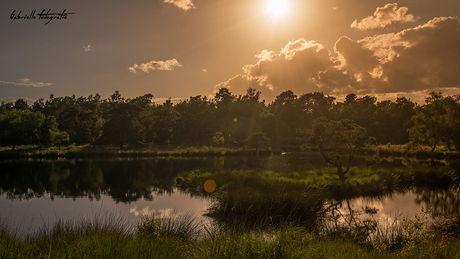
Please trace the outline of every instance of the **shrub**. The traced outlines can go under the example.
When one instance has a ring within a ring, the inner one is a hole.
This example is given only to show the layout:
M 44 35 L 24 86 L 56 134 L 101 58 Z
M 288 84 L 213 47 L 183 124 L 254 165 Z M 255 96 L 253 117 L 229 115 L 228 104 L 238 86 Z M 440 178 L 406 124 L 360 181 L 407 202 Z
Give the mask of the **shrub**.
M 142 223 L 143 224 L 137 225 L 137 231 L 138 235 L 142 236 L 145 235 L 158 235 L 160 231 L 158 220 L 153 217 L 152 218 L 152 219 L 147 220 Z

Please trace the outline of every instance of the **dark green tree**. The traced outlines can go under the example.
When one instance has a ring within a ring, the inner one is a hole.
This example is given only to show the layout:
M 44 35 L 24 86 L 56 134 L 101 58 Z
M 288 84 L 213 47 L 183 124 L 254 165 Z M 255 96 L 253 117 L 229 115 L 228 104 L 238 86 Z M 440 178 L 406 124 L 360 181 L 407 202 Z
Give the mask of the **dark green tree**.
M 169 145 L 174 137 L 176 125 L 180 115 L 176 110 L 170 98 L 161 105 L 156 106 L 151 108 L 147 114 L 144 119 L 144 124 L 146 128 L 146 141 L 152 144 Z
M 432 92 L 425 100 L 426 104 L 415 108 L 415 114 L 412 118 L 414 125 L 410 130 L 410 140 L 413 145 L 428 145 L 433 153 L 439 145 L 444 145 L 449 149 L 455 146 L 457 150 L 460 146 L 460 138 L 458 133 L 460 132 L 460 122 L 458 118 L 460 118 L 460 96 L 451 96 L 443 97 L 441 92 Z
M 349 120 L 331 121 L 323 117 L 314 121 L 313 125 L 311 129 L 302 129 L 298 130 L 298 137 L 303 143 L 303 149 L 317 148 L 326 162 L 331 165 L 337 168 L 337 173 L 341 181 L 345 181 L 345 176 L 348 172 L 356 152 L 366 144 L 367 140 L 367 136 L 366 129 L 356 124 Z
M 298 117 L 299 115 L 296 108 L 297 100 L 297 96 L 291 91 L 289 90 L 284 92 L 277 96 L 274 102 L 270 107 L 270 109 L 273 113 L 275 120 L 274 128 L 276 141 L 276 146 L 290 146 L 295 144 L 296 140 L 296 129 L 300 127 Z
M 215 112 L 213 116 L 213 122 L 216 126 L 216 130 L 222 133 L 223 137 L 228 137 L 232 133 L 231 129 L 234 123 L 232 115 L 232 110 L 235 103 L 237 97 L 231 94 L 228 88 L 220 88 L 216 94 L 213 100 L 215 107 Z
M 244 140 L 243 143 L 246 147 L 253 149 L 264 149 L 270 147 L 271 140 L 268 138 L 267 138 L 265 133 L 263 132 L 254 132 L 250 134 L 247 139 Z
M 28 102 L 23 99 L 17 99 L 14 104 L 13 109 L 22 110 L 26 110 L 30 109 L 27 103 Z
M 256 132 L 263 132 L 262 127 L 264 124 L 264 115 L 267 111 L 263 100 L 262 102 L 260 99 L 261 92 L 256 90 L 252 88 L 248 88 L 246 94 L 242 96 L 238 96 L 234 103 L 230 112 L 231 116 L 230 115 L 231 120 L 229 129 L 229 133 L 228 142 L 236 146 L 242 146 L 244 141 L 251 133 Z
M 17 145 L 34 145 L 39 143 L 39 130 L 42 124 L 44 123 L 45 117 L 42 113 L 38 112 L 33 112 L 28 109 L 22 110 L 12 109 L 0 115 L 0 145 L 7 146 L 12 146 L 13 151 Z
M 377 103 L 377 108 L 373 116 L 373 123 L 368 130 L 369 135 L 375 137 L 377 142 L 381 144 L 385 144 L 389 143 L 396 144 L 406 144 L 409 140 L 409 130 L 413 125 L 411 118 L 415 113 L 414 108 L 416 104 L 404 97 L 400 97 L 395 101 L 388 100 Z
M 103 127 L 101 138 L 101 143 L 106 144 L 110 144 L 119 146 L 121 150 L 125 144 L 127 144 L 132 147 L 139 147 L 144 142 L 145 130 L 139 122 L 137 118 L 141 110 L 137 105 L 125 102 L 119 102 L 108 112 L 108 120 Z
M 206 96 L 202 97 L 198 95 L 187 100 L 179 102 L 175 107 L 180 116 L 177 121 L 174 138 L 174 142 L 178 144 L 193 145 L 209 145 L 218 127 L 214 121 L 215 107 L 214 103 L 209 100 Z

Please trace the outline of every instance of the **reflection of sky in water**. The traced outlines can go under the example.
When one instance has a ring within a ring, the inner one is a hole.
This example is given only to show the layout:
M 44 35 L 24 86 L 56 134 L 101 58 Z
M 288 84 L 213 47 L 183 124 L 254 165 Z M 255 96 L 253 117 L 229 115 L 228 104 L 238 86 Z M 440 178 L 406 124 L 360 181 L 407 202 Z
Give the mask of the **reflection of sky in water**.
M 141 199 L 135 202 L 129 204 L 123 203 L 117 203 L 108 196 L 104 195 L 98 200 L 85 198 L 59 198 L 55 197 L 53 201 L 48 195 L 41 198 L 35 198 L 28 200 L 8 200 L 5 194 L 0 196 L 0 219 L 2 223 L 7 223 L 10 228 L 19 230 L 20 233 L 28 233 L 32 234 L 44 226 L 52 226 L 57 219 L 74 219 L 78 221 L 80 219 L 94 219 L 95 216 L 103 216 L 104 213 L 111 213 L 128 221 L 134 225 L 139 223 L 144 215 L 149 215 L 159 213 L 166 216 L 176 211 L 186 213 L 190 212 L 194 213 L 197 218 L 201 217 L 206 211 L 208 204 L 206 200 L 195 197 L 191 198 L 190 195 L 182 194 L 174 189 L 174 194 L 154 196 L 152 201 Z
M 378 209 L 378 211 L 374 218 L 384 222 L 388 221 L 391 222 L 397 219 L 401 219 L 404 217 L 413 218 L 415 214 L 420 214 L 422 206 L 426 208 L 427 207 L 423 202 L 419 204 L 415 202 L 417 195 L 411 191 L 403 194 L 394 194 L 390 196 L 386 197 L 382 199 L 377 199 L 373 198 L 363 197 L 351 200 L 350 203 L 351 208 L 355 211 L 361 211 L 367 206 L 370 208 L 374 208 Z M 341 210 L 342 213 L 348 213 L 348 207 L 345 201 L 342 204 L 343 208 Z

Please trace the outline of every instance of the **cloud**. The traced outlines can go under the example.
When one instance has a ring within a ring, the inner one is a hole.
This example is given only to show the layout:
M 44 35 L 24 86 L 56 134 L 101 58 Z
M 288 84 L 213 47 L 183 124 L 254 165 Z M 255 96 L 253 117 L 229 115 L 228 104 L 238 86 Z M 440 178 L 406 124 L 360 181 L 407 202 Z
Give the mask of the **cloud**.
M 174 216 L 174 210 L 170 208 L 162 209 L 150 209 L 149 206 L 147 206 L 138 209 L 137 206 L 132 207 L 134 208 L 130 208 L 129 212 L 137 217 L 138 216 L 145 216 L 160 215 L 165 217 L 168 216 Z
M 254 64 L 249 64 L 242 67 L 243 72 L 215 86 L 215 91 L 222 87 L 227 87 L 235 94 L 244 94 L 249 86 L 262 92 L 262 98 L 268 101 L 272 100 L 283 91 L 291 90 L 297 94 L 319 91 L 336 97 L 350 93 L 386 96 L 397 96 L 410 94 L 415 97 L 425 95 L 431 91 L 451 91 L 460 88 L 460 37 L 460 20 L 456 17 L 438 17 L 422 25 L 396 33 L 382 34 L 355 41 L 347 37 L 341 37 L 335 44 L 333 52 L 317 42 L 300 39 L 288 43 L 278 52 L 266 50 L 257 55 L 258 61 Z
M 37 82 L 33 82 L 31 79 L 25 78 L 21 78 L 23 79 L 19 79 L 14 82 L 0 81 L 0 83 L 7 84 L 22 86 L 26 86 L 39 87 L 49 86 L 53 84 L 51 83 Z
M 175 6 L 184 10 L 188 10 L 196 7 L 194 5 L 192 1 L 193 0 L 165 0 L 162 2 L 167 3 L 169 3 L 174 5 Z
M 407 23 L 408 22 L 414 22 L 416 18 L 413 14 L 407 14 L 408 8 L 406 7 L 400 7 L 398 10 L 397 3 L 392 4 L 387 4 L 383 7 L 378 7 L 375 11 L 373 16 L 369 16 L 365 18 L 360 21 L 355 20 L 351 25 L 352 28 L 356 28 L 362 30 L 381 28 L 383 28 L 395 22 Z
M 460 87 L 460 51 L 460 22 L 458 17 L 440 17 L 432 20 L 425 24 L 412 29 L 408 29 L 396 34 L 390 42 L 387 57 L 384 58 L 381 65 L 383 73 L 380 78 L 384 81 L 378 82 L 382 84 L 377 86 L 381 92 L 393 92 L 403 89 L 406 91 L 416 91 L 434 88 L 455 88 Z
M 245 65 L 243 68 L 244 74 L 237 75 L 225 82 L 216 85 L 215 90 L 224 87 L 230 88 L 232 92 L 243 95 L 248 87 L 254 88 L 262 92 L 262 97 L 266 100 L 271 100 L 282 91 L 289 90 L 299 93 L 319 91 L 330 92 L 334 86 L 332 77 L 343 77 L 343 73 L 337 70 L 340 62 L 332 57 L 330 51 L 324 46 L 313 41 L 307 41 L 303 38 L 289 42 L 278 54 L 272 51 L 264 50 L 258 55 L 259 61 L 253 65 Z
M 91 43 L 90 43 L 85 47 L 86 46 L 83 47 L 85 52 L 87 52 L 91 50 Z
M 149 62 L 138 65 L 139 64 L 134 64 L 133 66 L 128 68 L 129 72 L 136 73 L 138 69 L 148 74 L 149 70 L 149 69 L 154 70 L 164 70 L 169 71 L 174 70 L 175 67 L 182 67 L 182 65 L 175 59 L 170 59 L 172 60 L 160 61 L 149 61 Z
M 34 103 L 37 100 L 26 97 L 20 96 L 18 97 L 8 97 L 0 98 L 0 103 L 3 102 L 7 103 L 9 102 L 13 102 L 13 104 L 16 100 L 21 99 L 25 100 L 29 105 Z

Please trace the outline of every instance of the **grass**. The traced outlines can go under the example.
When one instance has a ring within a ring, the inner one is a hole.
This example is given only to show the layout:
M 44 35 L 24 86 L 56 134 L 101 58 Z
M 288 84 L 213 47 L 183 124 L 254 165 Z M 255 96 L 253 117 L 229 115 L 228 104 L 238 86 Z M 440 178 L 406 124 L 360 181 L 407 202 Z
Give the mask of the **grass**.
M 282 152 L 278 150 L 253 150 L 241 148 L 210 147 L 206 146 L 200 147 L 180 147 L 164 146 L 151 148 L 137 149 L 121 149 L 113 147 L 93 146 L 88 144 L 79 146 L 71 145 L 59 148 L 55 147 L 51 147 L 40 149 L 36 146 L 18 146 L 14 152 L 8 147 L 0 147 L 0 159 L 25 158 L 45 158 L 49 159 L 62 158 L 122 158 L 126 157 L 130 158 L 143 157 L 153 157 L 182 156 L 186 157 L 193 156 L 244 156 L 269 155 Z
M 132 230 L 134 227 L 117 218 L 110 217 L 68 222 L 59 222 L 49 230 L 44 229 L 34 236 L 21 238 L 13 234 L 4 228 L 0 229 L 0 258 L 189 258 L 193 259 L 208 258 L 460 258 L 460 238 L 444 238 L 440 235 L 435 235 L 429 242 L 419 246 L 407 247 L 403 241 L 402 245 L 393 249 L 377 249 L 373 246 L 360 243 L 344 235 L 328 233 L 319 234 L 300 227 L 273 227 L 268 229 L 248 230 L 243 227 L 230 229 L 215 228 L 201 233 L 201 238 L 190 238 L 190 234 L 196 235 L 196 222 L 187 214 L 181 218 L 173 216 L 167 222 L 160 220 L 160 234 L 152 236 L 135 234 Z M 188 235 L 179 234 L 184 233 L 183 229 Z
M 246 156 L 269 155 L 274 153 L 278 154 L 282 153 L 281 149 L 253 150 L 244 148 L 214 147 L 210 146 L 193 147 L 173 146 L 156 146 L 137 149 L 121 149 L 117 147 L 107 146 L 94 146 L 90 144 L 80 145 L 70 144 L 72 145 L 61 147 L 46 147 L 41 149 L 37 146 L 30 145 L 26 146 L 17 146 L 14 152 L 10 147 L 0 147 L 0 159 L 23 158 L 89 158 L 138 157 L 151 157 L 174 156 Z M 441 159 L 445 158 L 452 159 L 456 159 L 460 158 L 460 151 L 450 150 L 444 147 L 437 148 L 433 153 L 429 147 L 423 146 L 415 148 L 408 145 L 394 145 L 388 144 L 385 145 L 370 147 L 360 151 L 365 154 L 376 154 L 383 157 L 388 156 L 396 157 L 431 158 Z M 292 148 L 288 149 L 298 151 L 298 148 Z
M 459 172 L 446 165 L 439 165 L 434 167 L 415 161 L 403 160 L 400 165 L 395 166 L 391 163 L 387 165 L 376 162 L 362 166 L 352 167 L 346 177 L 345 183 L 340 180 L 334 167 L 320 167 L 293 171 L 285 170 L 225 170 L 214 172 L 200 171 L 198 170 L 176 178 L 176 183 L 182 191 L 195 195 L 208 197 L 212 196 L 216 202 L 226 207 L 221 214 L 228 214 L 228 210 L 234 210 L 239 206 L 244 213 L 253 207 L 258 207 L 262 211 L 268 211 L 260 208 L 270 206 L 274 207 L 277 201 L 287 206 L 291 204 L 299 205 L 295 197 L 316 197 L 321 196 L 323 200 L 333 199 L 338 200 L 350 199 L 362 196 L 379 198 L 387 195 L 400 192 L 406 192 L 410 189 L 447 189 L 459 183 L 460 179 Z M 208 179 L 217 182 L 217 192 L 211 194 L 204 192 L 203 185 Z M 308 199 L 302 199 L 303 206 L 311 206 L 315 203 L 308 204 Z M 261 205 L 267 202 L 267 206 Z

